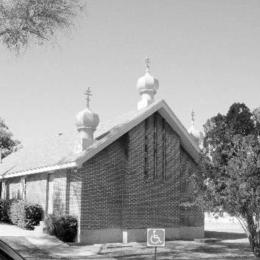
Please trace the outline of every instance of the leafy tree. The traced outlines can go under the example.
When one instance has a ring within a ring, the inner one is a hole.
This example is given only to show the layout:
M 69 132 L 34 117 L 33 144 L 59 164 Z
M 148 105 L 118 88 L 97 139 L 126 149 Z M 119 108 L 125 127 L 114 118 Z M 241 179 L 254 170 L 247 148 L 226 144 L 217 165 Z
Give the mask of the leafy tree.
M 259 123 L 255 115 L 251 113 L 249 109 L 245 104 L 241 103 L 234 103 L 229 109 L 226 115 L 218 114 L 208 120 L 204 126 L 205 137 L 204 140 L 205 153 L 209 155 L 214 155 L 214 160 L 218 160 L 220 164 L 221 163 L 226 164 L 228 158 L 227 156 L 229 152 L 230 146 L 230 141 L 232 137 L 238 134 L 245 136 L 251 134 L 260 135 L 260 130 Z
M 67 28 L 73 24 L 73 19 L 83 7 L 79 0 L 0 0 L 0 38 L 4 44 L 10 49 L 14 49 L 19 52 L 20 49 L 27 46 L 30 42 L 35 40 L 42 43 L 51 38 L 57 29 L 62 29 Z
M 202 168 L 200 172 L 193 176 L 196 186 L 196 191 L 198 194 L 198 200 L 205 209 L 212 211 L 217 214 L 221 214 L 227 212 L 238 219 L 248 236 L 252 250 L 256 256 L 260 256 L 260 135 L 260 131 L 259 122 L 256 113 L 251 113 L 245 104 L 235 103 L 230 108 L 226 115 L 219 114 L 207 121 L 204 127 L 205 132 L 204 147 L 202 158 Z
M 256 123 L 258 124 L 258 128 L 260 124 L 260 107 L 259 107 L 257 108 L 253 111 L 253 113 Z
M 18 145 L 21 143 L 17 140 L 14 140 L 12 134 L 7 126 L 4 121 L 0 118 L 0 147 L 1 157 L 2 159 L 14 151 L 18 149 Z

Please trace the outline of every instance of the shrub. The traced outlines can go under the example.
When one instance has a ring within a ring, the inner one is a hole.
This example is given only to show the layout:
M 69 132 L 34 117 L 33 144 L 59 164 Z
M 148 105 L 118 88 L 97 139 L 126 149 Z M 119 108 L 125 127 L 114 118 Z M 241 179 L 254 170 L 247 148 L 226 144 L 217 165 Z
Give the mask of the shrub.
M 10 208 L 12 203 L 16 202 L 16 200 L 14 199 L 9 200 L 5 199 L 0 199 L 0 221 L 7 222 L 7 223 L 11 223 L 10 216 Z
M 39 224 L 42 219 L 43 219 L 43 215 L 44 215 L 42 207 L 38 204 L 26 204 L 25 207 L 25 213 L 27 222 L 27 226 L 33 227 Z
M 1 199 L 0 202 L 0 221 L 7 222 L 8 222 L 9 218 L 8 217 L 8 211 L 9 205 L 7 200 Z
M 46 234 L 47 233 L 51 235 L 55 235 L 55 224 L 57 221 L 57 219 L 58 217 L 54 215 L 50 214 L 46 216 L 44 220 Z
M 10 219 L 12 223 L 22 228 L 29 229 L 34 229 L 34 226 L 38 225 L 41 220 L 43 216 L 43 210 L 41 206 L 37 204 L 33 204 L 25 202 L 25 201 L 20 200 L 13 203 L 12 204 L 10 208 Z
M 64 215 L 58 216 L 52 215 L 48 215 L 45 219 L 46 232 L 51 235 L 53 235 L 65 242 L 74 242 L 77 234 L 78 225 L 76 217 L 69 215 Z

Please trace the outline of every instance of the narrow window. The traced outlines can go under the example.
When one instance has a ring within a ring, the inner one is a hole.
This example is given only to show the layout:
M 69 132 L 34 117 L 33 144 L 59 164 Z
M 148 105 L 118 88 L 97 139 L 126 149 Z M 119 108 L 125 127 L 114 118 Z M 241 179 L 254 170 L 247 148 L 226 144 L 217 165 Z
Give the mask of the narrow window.
M 162 154 L 163 152 L 162 157 L 163 160 L 162 165 L 162 173 L 163 177 L 162 175 L 163 180 L 166 180 L 166 127 L 165 120 L 163 117 L 162 122 L 162 126 L 163 130 L 162 137 Z
M 147 134 L 148 130 L 148 119 L 146 119 L 145 121 L 145 125 L 144 142 L 144 179 L 147 179 L 149 177 L 148 172 L 148 132 Z
M 157 115 L 155 112 L 154 117 L 154 139 L 153 137 L 154 141 L 154 179 L 158 178 L 157 177 Z

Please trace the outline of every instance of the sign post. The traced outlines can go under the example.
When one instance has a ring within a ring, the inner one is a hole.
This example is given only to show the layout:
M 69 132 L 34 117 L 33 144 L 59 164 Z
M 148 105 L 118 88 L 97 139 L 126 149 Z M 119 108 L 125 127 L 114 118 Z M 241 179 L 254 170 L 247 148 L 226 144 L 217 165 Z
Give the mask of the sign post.
M 155 257 L 154 259 L 156 260 L 157 254 L 157 247 L 164 247 L 165 245 L 165 229 L 154 229 L 150 228 L 148 229 L 147 230 L 147 246 L 150 247 L 154 247 L 155 249 Z

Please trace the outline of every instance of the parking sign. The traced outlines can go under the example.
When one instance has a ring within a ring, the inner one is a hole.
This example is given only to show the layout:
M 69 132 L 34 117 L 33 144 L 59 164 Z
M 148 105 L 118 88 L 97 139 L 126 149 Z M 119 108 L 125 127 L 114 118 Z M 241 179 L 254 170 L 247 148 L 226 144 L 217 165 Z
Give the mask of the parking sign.
M 147 246 L 152 247 L 164 247 L 165 245 L 165 229 L 154 229 L 150 228 L 152 229 L 147 229 Z

